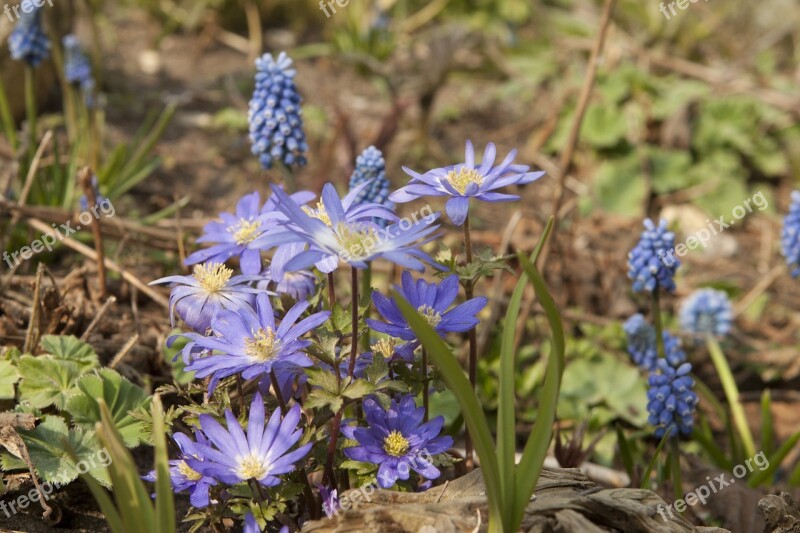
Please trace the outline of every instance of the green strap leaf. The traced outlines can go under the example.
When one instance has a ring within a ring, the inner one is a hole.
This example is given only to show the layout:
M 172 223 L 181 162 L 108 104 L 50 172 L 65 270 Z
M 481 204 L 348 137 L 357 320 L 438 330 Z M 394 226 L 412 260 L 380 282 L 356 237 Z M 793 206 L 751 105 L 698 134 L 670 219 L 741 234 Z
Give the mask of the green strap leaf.
M 510 531 L 515 531 L 521 523 L 526 508 L 534 491 L 551 440 L 556 412 L 559 392 L 565 364 L 565 341 L 562 321 L 554 301 L 548 292 L 545 281 L 537 269 L 524 255 L 520 255 L 519 259 L 536 292 L 536 296 L 543 308 L 551 329 L 551 352 L 549 356 L 544 383 L 540 391 L 538 414 L 522 456 L 516 476 L 516 486 Z

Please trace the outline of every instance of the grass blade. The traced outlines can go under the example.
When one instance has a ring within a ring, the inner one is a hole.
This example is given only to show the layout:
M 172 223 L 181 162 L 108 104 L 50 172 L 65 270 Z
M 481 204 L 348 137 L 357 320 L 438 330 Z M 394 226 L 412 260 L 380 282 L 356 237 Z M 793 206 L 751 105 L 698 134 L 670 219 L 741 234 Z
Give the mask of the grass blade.
M 741 439 L 744 448 L 744 452 L 747 457 L 753 457 L 755 454 L 755 447 L 753 438 L 741 403 L 739 391 L 729 365 L 716 339 L 708 335 L 706 342 L 709 352 L 711 358 L 721 382 L 731 411 L 733 422 Z
M 632 450 L 629 442 L 624 433 L 623 429 L 617 424 L 615 428 L 620 451 L 620 456 L 627 474 L 632 484 L 634 479 L 634 463 Z
M 778 450 L 769 457 L 768 466 L 764 469 L 753 475 L 748 481 L 749 487 L 755 487 L 769 480 L 774 474 L 788 454 L 789 454 L 800 439 L 800 432 L 796 432 L 782 444 Z
M 774 450 L 773 433 L 773 424 L 771 410 L 771 395 L 769 389 L 765 389 L 762 394 L 761 401 L 761 439 L 760 446 L 764 453 L 768 455 L 772 454 Z
M 156 523 L 159 533 L 174 533 L 176 524 L 174 501 L 169 471 L 167 447 L 165 438 L 166 432 L 164 425 L 164 416 L 162 403 L 159 395 L 154 395 L 152 404 L 153 436 L 155 451 L 156 488 L 156 502 L 155 507 Z
M 514 497 L 511 532 L 518 528 L 522 520 L 525 509 L 535 488 L 552 436 L 561 381 L 565 364 L 565 342 L 562 322 L 554 301 L 548 292 L 544 279 L 535 267 L 523 254 L 518 257 L 526 273 L 534 287 L 536 295 L 544 310 L 551 329 L 551 342 L 552 348 L 548 360 L 544 383 L 540 391 L 537 417 L 523 452 L 516 478 L 516 491 Z
M 527 274 L 523 272 L 514 289 L 503 324 L 500 357 L 498 413 L 497 426 L 497 453 L 504 501 L 513 498 L 515 483 L 515 440 L 516 434 L 515 399 L 515 346 L 516 326 L 524 290 L 528 282 Z M 555 220 L 551 216 L 538 243 L 530 258 L 531 263 L 535 264 L 548 238 Z
M 672 433 L 672 428 L 668 428 L 665 434 L 659 443 L 655 451 L 654 455 L 649 464 L 643 475 L 642 479 L 641 488 L 646 490 L 650 484 L 650 477 L 655 466 L 662 449 Z

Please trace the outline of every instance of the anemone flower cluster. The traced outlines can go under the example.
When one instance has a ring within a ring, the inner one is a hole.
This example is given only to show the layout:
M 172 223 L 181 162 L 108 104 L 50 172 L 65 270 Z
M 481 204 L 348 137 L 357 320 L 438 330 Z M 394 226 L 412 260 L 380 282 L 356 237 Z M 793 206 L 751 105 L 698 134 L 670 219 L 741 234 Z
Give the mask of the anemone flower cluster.
M 657 227 L 651 219 L 644 219 L 645 228 L 637 244 L 629 254 L 628 259 L 628 276 L 633 282 L 634 293 L 643 291 L 651 293 L 661 289 L 673 293 L 675 289 L 674 277 L 680 261 L 665 261 L 664 257 L 674 248 L 674 233 L 668 231 L 666 221 L 662 219 Z
M 8 40 L 9 49 L 12 59 L 25 62 L 34 68 L 50 57 L 51 43 L 42 25 L 41 6 L 34 5 L 30 11 L 24 9 L 19 21 L 11 33 Z
M 495 166 L 496 148 L 492 142 L 487 145 L 480 165 L 476 164 L 473 144 L 468 139 L 465 150 L 465 161 L 455 165 L 434 169 L 421 174 L 405 167 L 402 169 L 412 178 L 410 182 L 390 195 L 389 199 L 396 203 L 404 203 L 424 197 L 447 197 L 446 210 L 451 222 L 458 227 L 464 225 L 468 215 L 471 199 L 493 203 L 515 201 L 521 198 L 517 195 L 497 192 L 497 190 L 507 186 L 531 183 L 542 176 L 545 172 L 529 172 L 529 166 L 513 164 L 517 150 L 512 150 L 501 163 Z
M 680 435 L 687 436 L 691 434 L 693 426 L 693 418 L 698 399 L 694 390 L 694 381 L 689 375 L 692 368 L 691 364 L 687 362 L 672 366 L 668 361 L 662 359 L 657 362 L 657 368 L 650 376 L 648 382 L 650 387 L 647 393 L 649 418 L 647 422 L 655 427 L 655 436 L 662 439 L 668 430 L 672 438 Z
M 681 308 L 680 315 L 680 325 L 685 332 L 697 336 L 710 335 L 723 338 L 731 329 L 733 314 L 732 307 L 726 293 L 712 289 L 701 289 L 696 291 L 686 299 Z
M 259 531 L 271 515 L 261 505 L 284 500 L 281 485 L 296 470 L 287 492 L 301 481 L 306 515 L 334 514 L 338 507 L 337 470 L 354 461 L 375 465 L 380 487 L 421 488 L 438 478 L 454 439 L 442 434 L 444 417 L 429 417 L 430 378 L 426 353 L 395 302 L 377 291 L 370 293 L 380 320 L 362 311 L 358 270 L 369 269 L 376 260 L 388 261 L 404 269 L 398 291 L 442 337 L 474 330 L 488 299 L 470 293 L 459 303 L 460 278 L 452 269 L 437 283 L 414 278 L 409 271 L 448 270 L 429 256 L 424 247 L 440 235 L 439 212 L 401 220 L 392 201 L 406 202 L 424 196 L 445 196 L 451 221 L 467 226 L 470 201 L 505 202 L 520 198 L 498 189 L 532 182 L 543 174 L 514 163 L 515 151 L 496 164 L 496 147 L 489 143 L 479 164 L 471 143 L 467 141 L 465 162 L 420 174 L 407 170 L 413 180 L 392 194 L 383 154 L 372 145 L 357 157 L 347 194 L 341 197 L 333 183 L 324 184 L 319 196 L 305 190 L 291 194 L 274 185 L 264 203 L 257 191 L 242 197 L 233 210 L 206 224 L 197 242 L 208 246 L 188 255 L 185 264 L 194 268 L 190 276 L 166 276 L 151 283 L 170 286 L 170 317 L 179 317 L 190 330 L 168 338 L 170 348 L 180 339 L 185 371 L 202 381 L 203 403 L 187 388 L 195 404 L 183 419 L 196 436 L 175 435 L 180 454 L 169 463 L 173 490 L 189 493 L 193 508 L 221 505 L 244 521 L 245 531 Z M 262 56 L 257 62 L 256 87 L 250 105 L 250 140 L 262 166 L 304 166 L 307 150 L 292 60 L 283 54 Z M 335 271 L 342 266 L 352 269 L 351 324 L 335 296 Z M 77 82 L 92 74 L 75 49 L 68 79 Z M 314 495 L 306 469 L 323 471 L 318 498 Z M 228 505 L 242 495 L 253 498 L 248 507 Z M 321 282 L 327 278 L 328 302 L 322 297 Z M 273 487 L 265 500 L 261 487 Z M 238 406 L 236 417 L 227 405 Z M 266 406 L 274 409 L 267 420 Z

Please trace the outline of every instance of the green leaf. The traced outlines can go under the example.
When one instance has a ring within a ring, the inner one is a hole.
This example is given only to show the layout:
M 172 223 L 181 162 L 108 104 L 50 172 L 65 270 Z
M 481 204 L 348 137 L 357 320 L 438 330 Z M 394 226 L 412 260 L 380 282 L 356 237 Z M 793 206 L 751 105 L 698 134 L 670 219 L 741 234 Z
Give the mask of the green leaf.
M 503 500 L 508 501 L 512 499 L 515 485 L 515 446 L 516 436 L 515 415 L 516 411 L 515 398 L 516 355 L 514 351 L 516 334 L 516 326 L 524 290 L 528 282 L 527 274 L 523 273 L 514 289 L 503 324 L 500 361 L 498 413 L 497 426 L 497 452 L 501 481 L 503 488 Z M 531 262 L 535 264 L 551 232 L 555 218 L 551 216 L 531 257 Z
M 648 488 L 650 481 L 650 477 L 652 472 L 655 467 L 658 458 L 666 442 L 670 439 L 672 432 L 672 427 L 666 429 L 666 431 L 658 445 L 650 462 L 642 477 L 642 481 L 641 488 L 644 489 Z
M 26 355 L 19 359 L 18 369 L 21 380 L 19 387 L 19 393 L 20 401 L 29 403 L 32 407 L 43 408 L 53 405 L 62 410 L 66 405 L 69 396 L 76 392 L 76 384 L 82 373 L 78 364 L 68 360 L 53 359 L 49 356 L 41 356 L 37 357 Z
M 15 398 L 15 390 L 14 386 L 19 379 L 19 375 L 14 365 L 9 361 L 0 360 L 0 400 Z
M 78 386 L 80 392 L 69 399 L 66 409 L 74 418 L 75 423 L 90 428 L 94 428 L 96 423 L 100 421 L 100 411 L 98 399 L 103 399 L 109 407 L 114 424 L 128 447 L 134 447 L 143 441 L 143 422 L 132 416 L 130 412 L 138 409 L 149 402 L 148 396 L 144 390 L 123 377 L 115 371 L 110 369 L 101 369 L 96 374 L 86 375 L 79 381 Z
M 520 254 L 519 259 L 535 290 L 536 296 L 543 308 L 551 330 L 551 341 L 552 349 L 548 359 L 546 375 L 539 396 L 539 406 L 537 417 L 521 457 L 516 477 L 516 489 L 514 497 L 512 530 L 516 530 L 523 519 L 524 513 L 535 487 L 548 450 L 556 414 L 559 393 L 565 365 L 565 343 L 563 327 L 559 313 L 554 301 L 548 291 L 544 279 L 536 268 L 524 255 Z
M 317 368 L 307 368 L 305 371 L 308 376 L 308 381 L 311 385 L 316 386 L 329 393 L 338 396 L 340 392 L 340 380 L 338 380 L 334 372 L 328 370 Z
M 593 146 L 600 148 L 611 148 L 623 141 L 628 130 L 628 125 L 626 121 L 625 116 L 616 106 L 598 103 L 590 105 L 586 113 L 581 129 L 581 138 Z
M 95 351 L 92 346 L 72 336 L 44 335 L 41 340 L 40 345 L 43 350 L 52 355 L 54 359 L 58 359 L 67 360 L 75 362 L 83 373 L 99 366 L 99 360 Z
M 760 448 L 768 455 L 773 453 L 773 424 L 771 408 L 771 395 L 769 389 L 765 389 L 762 394 L 761 401 L 761 439 Z
M 38 426 L 32 430 L 18 430 L 27 447 L 30 457 L 38 473 L 45 481 L 62 486 L 76 479 L 80 472 L 87 472 L 98 481 L 107 487 L 111 484 L 105 468 L 108 462 L 108 455 L 100 446 L 93 431 L 84 431 L 80 428 L 69 430 L 66 423 L 60 416 L 46 415 Z
M 160 397 L 154 396 L 151 412 L 153 421 L 153 429 L 155 452 L 156 489 L 156 499 L 155 512 L 159 533 L 174 533 L 176 523 L 174 500 L 169 469 L 167 446 L 165 438 L 166 433 L 163 408 Z
M 601 207 L 608 212 L 626 215 L 632 215 L 637 214 L 643 203 L 646 191 L 645 182 L 643 178 L 642 162 L 635 152 L 624 157 L 604 161 L 598 168 L 593 183 L 594 193 Z
M 332 411 L 337 412 L 341 407 L 343 403 L 343 399 L 340 395 L 331 393 L 321 389 L 314 389 L 308 396 L 304 407 L 313 408 L 322 408 L 329 407 Z
M 349 399 L 359 399 L 373 392 L 376 388 L 374 384 L 362 379 L 356 379 L 345 387 L 342 394 Z

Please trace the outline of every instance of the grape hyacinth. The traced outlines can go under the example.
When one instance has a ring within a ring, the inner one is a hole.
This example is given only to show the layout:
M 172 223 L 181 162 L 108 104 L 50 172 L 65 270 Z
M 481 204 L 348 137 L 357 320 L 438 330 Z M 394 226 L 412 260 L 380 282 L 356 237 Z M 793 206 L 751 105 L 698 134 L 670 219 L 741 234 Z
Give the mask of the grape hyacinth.
M 363 183 L 368 183 L 365 187 L 359 191 L 354 200 L 354 204 L 373 203 L 383 205 L 390 209 L 394 209 L 394 203 L 389 200 L 390 184 L 385 173 L 385 161 L 381 152 L 373 146 L 369 146 L 357 157 L 355 170 L 350 178 L 349 185 L 351 191 Z
M 668 364 L 673 367 L 677 367 L 687 361 L 686 355 L 681 346 L 681 339 L 664 330 L 662 337 L 664 342 L 665 357 Z
M 463 226 L 468 216 L 469 204 L 471 199 L 495 203 L 515 201 L 521 198 L 517 195 L 501 193 L 495 191 L 505 186 L 527 184 L 540 178 L 545 172 L 529 172 L 529 166 L 513 164 L 517 150 L 512 150 L 500 164 L 495 167 L 496 147 L 492 142 L 487 145 L 480 165 L 476 165 L 473 144 L 468 139 L 465 150 L 465 163 L 434 169 L 422 174 L 403 167 L 403 170 L 413 178 L 407 185 L 392 193 L 388 198 L 397 203 L 403 203 L 427 196 L 447 196 L 446 211 L 453 224 Z
M 73 34 L 68 34 L 63 38 L 64 54 L 64 71 L 67 82 L 71 84 L 82 85 L 92 80 L 91 63 L 81 47 L 78 38 Z
M 662 439 L 667 431 L 671 431 L 671 437 L 679 435 L 687 436 L 691 434 L 693 426 L 693 416 L 699 399 L 694 391 L 694 380 L 688 375 L 693 367 L 687 362 L 674 367 L 664 360 L 659 360 L 656 371 L 651 373 L 648 381 L 650 388 L 647 393 L 649 418 L 647 422 L 655 427 L 655 436 Z
M 641 368 L 650 371 L 654 370 L 658 357 L 655 328 L 647 322 L 642 314 L 637 313 L 629 318 L 624 324 L 623 327 L 627 337 L 627 350 L 635 364 Z
M 49 58 L 51 43 L 44 30 L 41 18 L 41 8 L 34 5 L 30 12 L 23 10 L 19 20 L 9 37 L 8 43 L 11 57 L 15 60 L 23 60 L 34 68 Z
M 363 401 L 363 408 L 369 427 L 343 426 L 342 433 L 348 438 L 357 441 L 359 445 L 343 449 L 346 456 L 355 460 L 379 465 L 377 479 L 379 486 L 385 489 L 393 486 L 398 479 L 409 480 L 410 470 L 414 470 L 425 479 L 437 479 L 441 473 L 430 461 L 433 455 L 443 453 L 453 445 L 453 439 L 449 436 L 439 436 L 445 418 L 439 416 L 423 424 L 424 408 L 416 407 L 413 395 L 407 395 L 398 400 L 392 400 L 389 408 L 385 411 L 375 398 L 369 397 Z
M 696 291 L 683 303 L 680 313 L 680 325 L 685 332 L 696 335 L 712 335 L 718 337 L 723 337 L 730 331 L 732 323 L 732 307 L 726 293 L 712 289 L 701 289 Z
M 202 430 L 208 438 L 209 445 L 197 445 L 196 449 L 203 461 L 189 456 L 186 460 L 187 465 L 199 473 L 227 484 L 234 484 L 254 479 L 263 486 L 270 487 L 279 485 L 281 481 L 277 476 L 291 472 L 295 469 L 295 463 L 305 457 L 312 446 L 312 442 L 303 445 L 293 451 L 289 451 L 302 437 L 303 431 L 297 427 L 301 416 L 300 406 L 295 404 L 282 419 L 279 410 L 275 410 L 267 422 L 261 393 L 255 393 L 250 407 L 246 432 L 229 409 L 225 410 L 226 429 L 209 414 L 199 414 L 199 422 Z
M 255 89 L 249 104 L 249 128 L 253 154 L 258 156 L 262 167 L 269 170 L 276 161 L 289 167 L 293 165 L 302 166 L 306 165 L 306 154 L 308 147 L 303 129 L 301 104 L 302 100 L 294 82 L 296 70 L 292 69 L 292 60 L 282 51 L 275 60 L 271 54 L 265 54 L 256 61 Z
M 800 277 L 800 190 L 796 190 L 791 193 L 791 202 L 789 211 L 783 222 L 783 227 L 781 235 L 781 244 L 782 252 L 790 269 L 792 277 Z
M 628 276 L 633 282 L 633 287 L 634 292 L 646 291 L 651 293 L 660 289 L 673 293 L 676 287 L 673 279 L 680 262 L 671 255 L 674 245 L 675 234 L 667 230 L 667 222 L 662 219 L 657 227 L 651 219 L 644 219 L 645 229 L 642 233 L 639 242 L 628 255 Z

